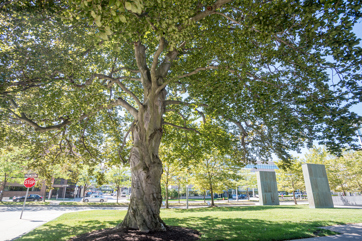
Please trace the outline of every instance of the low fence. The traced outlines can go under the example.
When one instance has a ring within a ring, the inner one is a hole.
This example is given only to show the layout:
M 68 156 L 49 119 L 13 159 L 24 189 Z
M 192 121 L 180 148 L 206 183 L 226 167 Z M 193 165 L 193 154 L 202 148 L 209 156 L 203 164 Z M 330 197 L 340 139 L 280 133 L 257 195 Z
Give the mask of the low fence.
M 362 206 L 362 196 L 332 196 L 333 204 L 339 206 Z

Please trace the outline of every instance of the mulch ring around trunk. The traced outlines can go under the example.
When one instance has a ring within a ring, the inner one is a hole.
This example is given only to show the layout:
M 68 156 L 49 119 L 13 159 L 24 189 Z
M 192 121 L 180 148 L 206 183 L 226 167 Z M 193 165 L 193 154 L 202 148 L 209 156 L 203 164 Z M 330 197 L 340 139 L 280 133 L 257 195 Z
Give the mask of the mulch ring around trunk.
M 168 230 L 164 232 L 155 232 L 143 233 L 138 230 L 134 230 L 108 229 L 99 230 L 84 234 L 70 239 L 69 241 L 104 241 L 124 240 L 125 241 L 192 241 L 200 239 L 200 233 L 197 231 L 189 228 L 185 228 L 177 226 L 168 226 Z

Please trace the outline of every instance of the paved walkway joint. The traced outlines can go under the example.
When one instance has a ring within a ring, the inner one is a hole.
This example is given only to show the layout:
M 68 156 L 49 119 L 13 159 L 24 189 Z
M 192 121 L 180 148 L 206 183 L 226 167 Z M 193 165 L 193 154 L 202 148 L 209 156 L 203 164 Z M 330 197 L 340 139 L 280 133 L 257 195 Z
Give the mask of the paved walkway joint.
M 323 227 L 319 227 L 322 229 L 325 229 L 340 233 L 341 234 L 335 235 L 313 238 L 301 239 L 296 239 L 299 241 L 337 241 L 335 240 L 344 241 L 357 241 L 357 240 L 361 241 L 362 239 L 362 223 L 356 223 L 358 224 L 339 225 Z

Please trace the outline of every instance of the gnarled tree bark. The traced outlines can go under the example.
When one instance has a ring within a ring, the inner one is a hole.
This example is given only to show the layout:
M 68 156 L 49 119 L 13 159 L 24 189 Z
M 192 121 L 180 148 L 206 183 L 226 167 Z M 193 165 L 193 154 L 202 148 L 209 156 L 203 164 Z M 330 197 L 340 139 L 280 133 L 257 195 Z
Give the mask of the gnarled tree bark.
M 164 102 L 166 97 L 166 89 L 158 89 L 162 84 L 172 61 L 176 56 L 178 52 L 170 52 L 156 70 L 158 58 L 155 58 L 150 71 L 146 64 L 145 47 L 140 43 L 135 43 L 136 60 L 141 73 L 141 79 L 144 89 L 144 99 L 143 103 L 139 108 L 132 131 L 133 145 L 130 158 L 130 162 L 132 178 L 132 191 L 129 208 L 125 218 L 118 228 L 127 228 L 138 229 L 143 232 L 156 231 L 166 231 L 166 226 L 160 217 L 160 210 L 162 203 L 161 187 L 162 163 L 158 155 L 162 134 L 163 115 L 165 112 Z M 161 52 L 164 44 L 163 40 L 161 40 L 159 49 L 156 53 L 155 56 Z

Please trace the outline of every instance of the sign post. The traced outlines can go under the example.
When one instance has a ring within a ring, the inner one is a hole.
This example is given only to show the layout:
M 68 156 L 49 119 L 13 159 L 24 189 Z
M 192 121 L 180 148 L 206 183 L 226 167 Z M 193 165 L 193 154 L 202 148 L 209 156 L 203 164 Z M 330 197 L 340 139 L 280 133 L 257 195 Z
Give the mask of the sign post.
M 34 178 L 30 177 L 24 180 L 24 186 L 27 187 L 27 191 L 25 197 L 23 206 L 21 214 L 20 219 L 22 219 L 23 212 L 25 207 L 25 205 L 27 198 L 29 190 L 29 188 L 33 187 L 34 186 L 36 182 Z

